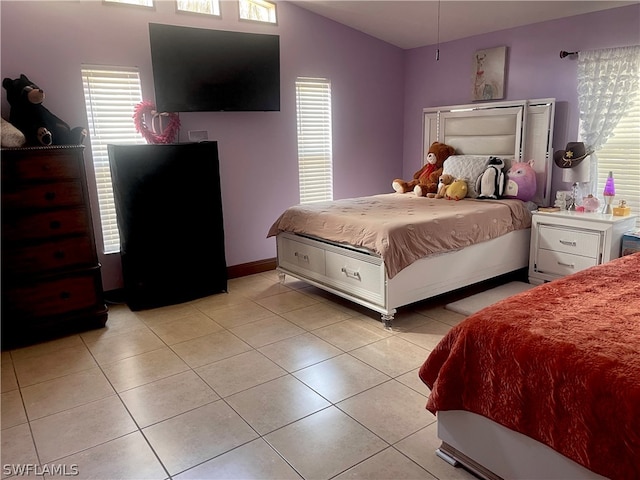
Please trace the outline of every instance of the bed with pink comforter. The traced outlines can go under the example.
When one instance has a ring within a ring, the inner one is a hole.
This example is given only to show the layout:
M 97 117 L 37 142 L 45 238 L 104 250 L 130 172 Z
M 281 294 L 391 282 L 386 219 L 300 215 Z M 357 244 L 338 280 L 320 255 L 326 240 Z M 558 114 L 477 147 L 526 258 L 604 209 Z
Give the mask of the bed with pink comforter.
M 412 194 L 393 193 L 292 206 L 278 218 L 269 231 L 268 236 L 274 236 L 281 232 L 292 232 L 366 249 L 381 256 L 385 262 L 388 278 L 392 278 L 401 270 L 417 260 L 426 256 L 460 249 L 476 243 L 496 238 L 515 230 L 529 228 L 531 224 L 531 214 L 525 203 L 519 200 L 482 200 L 466 199 L 459 201 L 418 197 Z
M 419 377 L 432 389 L 426 408 L 433 413 L 446 410 L 466 410 L 486 417 L 510 429 L 524 434 L 550 447 L 594 472 L 613 479 L 640 478 L 640 252 L 539 286 L 481 310 L 450 330 L 421 367 Z

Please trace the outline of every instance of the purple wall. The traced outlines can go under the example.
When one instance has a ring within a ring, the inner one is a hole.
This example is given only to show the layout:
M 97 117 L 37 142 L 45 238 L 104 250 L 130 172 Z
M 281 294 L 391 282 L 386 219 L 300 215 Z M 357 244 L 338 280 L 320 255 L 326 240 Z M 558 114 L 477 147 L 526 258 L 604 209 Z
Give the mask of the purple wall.
M 482 35 L 440 45 L 440 61 L 436 63 L 434 46 L 405 51 L 284 2 L 278 2 L 278 26 L 238 22 L 234 2 L 222 2 L 222 19 L 175 13 L 173 2 L 157 1 L 155 10 L 91 2 L 52 1 L 26 2 L 1 0 L 1 76 L 14 78 L 23 72 L 47 92 L 46 107 L 72 125 L 87 125 L 79 66 L 85 64 L 139 66 L 145 99 L 154 100 L 147 23 L 152 22 L 207 28 L 277 34 L 281 36 L 281 111 L 248 113 L 182 113 L 181 141 L 187 141 L 187 130 L 208 130 L 209 139 L 219 141 L 227 258 L 229 266 L 275 257 L 275 241 L 264 238 L 269 226 L 286 207 L 298 202 L 296 126 L 294 86 L 296 76 L 323 76 L 331 79 L 333 100 L 334 192 L 336 199 L 390 191 L 390 181 L 397 176 L 411 177 L 421 164 L 421 109 L 430 106 L 471 103 L 472 57 L 475 50 L 503 45 L 508 46 L 506 100 L 553 97 L 558 101 L 554 147 L 560 148 L 577 137 L 576 62 L 571 58 L 559 59 L 559 50 L 581 50 L 640 44 L 640 4 Z M 119 256 L 102 256 L 104 285 L 107 290 L 121 286 Z M 2 93 L 2 116 L 8 118 L 9 108 Z M 564 185 L 554 179 L 554 189 Z
M 427 107 L 472 103 L 473 55 L 476 50 L 507 45 L 507 63 L 505 100 L 555 98 L 557 102 L 553 149 L 563 149 L 567 142 L 576 140 L 578 135 L 577 64 L 575 57 L 559 58 L 560 50 L 574 51 L 616 47 L 640 44 L 640 4 L 628 6 L 510 29 L 449 42 L 440 46 L 440 61 L 435 61 L 435 46 L 418 48 L 406 51 L 405 74 L 403 175 L 410 178 L 421 166 L 422 108 Z M 554 166 L 552 190 L 566 189 L 567 185 L 561 182 L 559 169 Z
M 23 72 L 46 91 L 46 107 L 72 125 L 87 125 L 80 73 L 81 64 L 139 66 L 143 85 L 143 98 L 154 100 L 148 33 L 148 22 L 281 35 L 281 112 L 182 113 L 180 141 L 188 141 L 188 130 L 208 130 L 209 139 L 219 141 L 227 262 L 230 266 L 275 257 L 275 240 L 265 238 L 270 226 L 285 208 L 299 202 L 294 81 L 297 76 L 321 76 L 331 79 L 333 100 L 334 194 L 336 198 L 374 194 L 389 190 L 389 181 L 400 174 L 402 158 L 403 62 L 404 52 L 400 49 L 318 16 L 287 2 L 277 3 L 278 26 L 237 21 L 236 2 L 221 2 L 222 19 L 175 13 L 174 2 L 156 1 L 156 10 L 117 5 L 104 5 L 101 1 L 81 2 L 58 1 L 0 2 L 1 14 L 1 76 L 14 78 Z M 119 255 L 101 256 L 105 290 L 121 287 Z M 9 109 L 3 88 L 2 116 L 8 119 Z M 94 212 L 98 209 L 94 191 Z M 100 226 L 95 213 L 96 232 Z

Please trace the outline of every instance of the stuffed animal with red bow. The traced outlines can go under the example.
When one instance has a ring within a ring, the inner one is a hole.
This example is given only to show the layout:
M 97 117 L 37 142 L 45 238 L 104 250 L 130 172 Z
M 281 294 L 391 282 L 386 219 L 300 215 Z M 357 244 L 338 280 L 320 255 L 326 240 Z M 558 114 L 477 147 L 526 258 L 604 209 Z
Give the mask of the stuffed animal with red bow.
M 418 196 L 424 197 L 429 193 L 437 193 L 439 178 L 443 171 L 443 165 L 445 160 L 450 156 L 455 154 L 455 150 L 453 147 L 440 142 L 433 142 L 430 147 L 423 167 L 415 173 L 411 181 L 406 181 L 402 179 L 393 179 L 392 186 L 397 193 L 406 193 L 412 191 Z

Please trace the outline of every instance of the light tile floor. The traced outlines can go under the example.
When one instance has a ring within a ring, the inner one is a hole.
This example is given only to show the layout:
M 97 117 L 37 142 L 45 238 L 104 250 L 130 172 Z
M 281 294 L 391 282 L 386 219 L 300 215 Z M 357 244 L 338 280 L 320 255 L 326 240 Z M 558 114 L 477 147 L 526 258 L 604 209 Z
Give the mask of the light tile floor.
M 417 378 L 418 369 L 441 337 L 464 316 L 443 309 L 448 298 L 433 299 L 403 309 L 397 314 L 392 332 L 384 329 L 377 314 L 290 278 L 282 285 L 273 271 L 229 281 L 229 292 L 182 304 L 133 313 L 124 305 L 111 305 L 107 327 L 24 348 L 2 352 L 1 444 L 2 479 L 11 477 L 13 468 L 32 468 L 27 478 L 65 478 L 64 474 L 77 473 L 75 478 L 112 479 L 434 479 L 474 479 L 465 469 L 453 468 L 437 457 L 436 418 L 425 409 L 429 389 Z M 33 476 L 36 465 L 40 473 L 50 471 L 53 475 Z

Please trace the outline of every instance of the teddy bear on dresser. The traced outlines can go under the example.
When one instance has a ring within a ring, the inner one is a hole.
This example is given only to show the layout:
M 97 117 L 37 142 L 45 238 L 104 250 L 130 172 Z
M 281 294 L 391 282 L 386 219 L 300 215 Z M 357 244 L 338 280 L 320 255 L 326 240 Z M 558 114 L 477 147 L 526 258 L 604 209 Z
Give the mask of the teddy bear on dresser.
M 402 179 L 396 179 L 392 182 L 392 186 L 395 191 L 399 193 L 406 193 L 412 190 L 418 196 L 424 197 L 429 193 L 437 193 L 439 178 L 443 171 L 443 166 L 444 162 L 447 158 L 455 153 L 455 148 L 440 142 L 433 142 L 429 148 L 425 164 L 420 170 L 415 173 L 412 180 L 408 182 Z
M 2 84 L 7 92 L 7 100 L 11 108 L 9 122 L 24 134 L 27 146 L 40 146 L 59 145 L 82 144 L 87 134 L 86 130 L 81 127 L 72 128 L 42 105 L 45 96 L 44 91 L 32 82 L 22 73 L 18 79 L 4 78 Z

